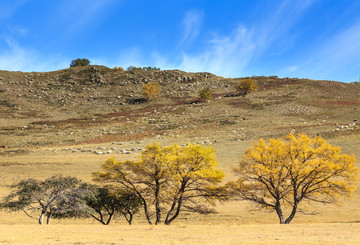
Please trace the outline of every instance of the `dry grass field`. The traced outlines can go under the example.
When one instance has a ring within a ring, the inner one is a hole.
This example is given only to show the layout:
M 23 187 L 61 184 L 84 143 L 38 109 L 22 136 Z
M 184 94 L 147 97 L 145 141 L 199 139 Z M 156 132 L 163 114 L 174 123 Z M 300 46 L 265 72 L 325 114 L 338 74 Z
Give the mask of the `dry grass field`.
M 359 244 L 360 240 L 359 236 L 360 224 L 323 224 L 310 224 L 306 225 L 298 224 L 289 225 L 261 224 L 244 225 L 224 224 L 214 225 L 210 224 L 196 225 L 179 223 L 169 226 L 161 226 L 137 225 L 131 226 L 119 225 L 101 226 L 97 225 L 71 224 L 59 224 L 50 226 L 22 225 L 0 225 L 0 243 L 9 244 L 225 244 L 276 244 L 280 245 L 293 244 L 317 244 L 321 245 L 336 244 Z
M 208 144 L 215 148 L 218 165 L 226 174 L 225 182 L 234 179 L 231 169 L 238 161 L 246 149 L 261 137 L 266 139 L 283 136 L 291 132 L 306 133 L 311 136 L 319 134 L 332 144 L 340 146 L 345 153 L 353 153 L 360 160 L 360 86 L 335 82 L 271 77 L 254 77 L 260 88 L 246 97 L 234 96 L 234 87 L 238 80 L 219 77 L 205 73 L 190 74 L 179 71 L 126 72 L 116 71 L 107 68 L 91 66 L 87 68 L 80 67 L 47 73 L 25 73 L 0 71 L 0 144 L 7 147 L 0 150 L 0 198 L 9 192 L 8 185 L 19 179 L 30 177 L 42 179 L 57 174 L 75 176 L 85 181 L 91 181 L 91 173 L 100 169 L 100 164 L 112 156 L 119 160 L 136 159 L 146 145 L 156 141 L 162 145 L 191 143 Z M 218 213 L 206 216 L 183 214 L 171 225 L 148 226 L 142 217 L 136 216 L 132 226 L 128 226 L 124 220 L 118 219 L 107 227 L 90 219 L 76 219 L 54 220 L 50 226 L 38 225 L 24 214 L 0 212 L 0 244 L 246 244 L 360 244 L 360 188 L 352 199 L 344 201 L 342 206 L 314 205 L 312 210 L 316 215 L 297 214 L 291 225 L 279 225 L 276 214 L 257 210 L 247 202 L 219 203 L 216 209 Z M 133 104 L 134 99 L 141 98 L 141 88 L 146 81 L 158 81 L 162 89 L 159 98 L 145 104 Z M 209 86 L 213 91 L 213 99 L 207 103 L 195 103 L 198 98 L 198 90 Z

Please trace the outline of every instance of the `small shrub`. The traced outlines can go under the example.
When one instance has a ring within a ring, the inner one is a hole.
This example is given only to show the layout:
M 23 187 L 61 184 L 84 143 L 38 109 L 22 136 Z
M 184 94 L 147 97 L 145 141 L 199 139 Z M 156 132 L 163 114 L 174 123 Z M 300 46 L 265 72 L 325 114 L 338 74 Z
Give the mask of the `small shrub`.
M 157 97 L 160 92 L 159 83 L 157 82 L 149 82 L 143 86 L 143 95 L 147 98 L 145 99 L 150 100 L 156 97 Z
M 85 66 L 89 65 L 90 63 L 91 62 L 87 59 L 85 58 L 81 59 L 79 58 L 75 60 L 72 60 L 70 66 L 70 67 Z
M 206 89 L 202 89 L 199 93 L 200 98 L 202 102 L 204 102 L 211 99 L 212 97 L 212 92 L 210 88 L 204 88 Z
M 7 101 L 3 100 L 1 101 L 0 102 L 0 106 L 10 107 L 8 108 L 13 107 L 14 107 L 16 106 Z
M 121 67 L 114 67 L 113 70 L 119 71 L 123 71 L 125 70 Z

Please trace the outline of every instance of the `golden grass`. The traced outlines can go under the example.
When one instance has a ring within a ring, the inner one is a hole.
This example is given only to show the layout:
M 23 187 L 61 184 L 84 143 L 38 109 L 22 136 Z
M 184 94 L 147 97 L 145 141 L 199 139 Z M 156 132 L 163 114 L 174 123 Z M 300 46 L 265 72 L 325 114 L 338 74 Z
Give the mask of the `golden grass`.
M 210 224 L 206 225 L 202 225 L 180 224 L 168 226 L 162 225 L 157 226 L 139 225 L 130 226 L 126 225 L 112 225 L 108 226 L 98 225 L 66 225 L 52 225 L 48 226 L 30 225 L 0 225 L 0 243 L 5 244 L 280 244 L 360 244 L 360 224 L 332 224 L 268 225 L 214 225 Z

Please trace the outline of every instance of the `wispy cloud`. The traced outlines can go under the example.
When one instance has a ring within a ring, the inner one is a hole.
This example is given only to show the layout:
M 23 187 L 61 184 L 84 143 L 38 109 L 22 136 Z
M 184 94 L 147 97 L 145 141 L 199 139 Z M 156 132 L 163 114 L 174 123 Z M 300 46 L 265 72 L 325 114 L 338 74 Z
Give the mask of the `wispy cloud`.
M 191 71 L 209 71 L 221 75 L 233 75 L 248 63 L 254 54 L 256 46 L 253 41 L 253 31 L 241 26 L 227 36 L 217 36 L 208 42 L 207 50 L 199 54 L 193 54 L 183 53 L 182 63 L 180 65 L 180 69 Z
M 37 54 L 36 52 L 30 50 L 26 50 L 22 48 L 14 41 L 8 38 L 3 38 L 2 41 L 6 43 L 5 44 L 7 47 L 6 51 L 0 54 L 0 65 L 1 69 L 6 70 L 27 70 L 28 67 L 36 60 Z
M 29 29 L 27 29 L 23 27 L 15 25 L 10 25 L 12 26 L 8 26 L 7 30 L 7 32 L 8 30 L 7 35 L 12 36 L 24 37 L 29 33 Z
M 203 17 L 204 15 L 203 11 L 195 10 L 190 10 L 186 12 L 182 22 L 183 27 L 183 31 L 181 40 L 179 44 L 179 46 L 189 43 L 191 43 L 199 34 Z
M 358 70 L 358 75 L 360 71 L 359 55 L 360 53 L 360 20 L 344 31 L 332 37 L 327 41 L 321 45 L 318 52 L 314 58 L 312 63 L 308 67 L 315 70 L 313 71 L 326 78 L 333 77 L 337 77 L 337 73 L 342 73 L 342 70 L 346 67 L 348 70 L 351 66 Z M 355 68 L 354 64 L 359 64 Z
M 71 0 L 63 0 L 54 11 L 54 17 L 52 18 L 53 22 L 48 22 L 48 29 L 52 30 L 56 27 L 59 36 L 55 38 L 66 38 L 71 36 L 85 29 L 90 29 L 100 23 L 102 18 L 106 16 L 105 12 L 111 7 L 115 0 L 94 0 L 90 1 L 86 0 L 79 0 L 75 1 Z
M 4 43 L 6 47 L 6 50 L 0 53 L 0 70 L 22 71 L 26 72 L 37 71 L 48 71 L 53 70 L 62 69 L 69 66 L 69 58 L 65 58 L 60 56 L 46 57 L 41 57 L 37 51 L 32 49 L 27 49 L 21 46 L 14 40 L 10 38 L 1 38 L 0 43 Z
M 282 40 L 287 37 L 287 33 L 294 24 L 296 23 L 303 13 L 314 1 L 294 1 L 284 0 L 274 12 L 271 11 L 261 19 L 256 21 L 251 25 L 247 26 L 239 24 L 237 28 L 227 35 L 215 35 L 212 39 L 208 41 L 206 46 L 203 52 L 196 54 L 187 52 L 183 52 L 180 68 L 189 71 L 209 71 L 221 75 L 233 76 L 248 75 L 245 70 L 248 65 L 266 53 L 270 48 L 279 45 L 278 49 L 282 50 L 286 41 Z

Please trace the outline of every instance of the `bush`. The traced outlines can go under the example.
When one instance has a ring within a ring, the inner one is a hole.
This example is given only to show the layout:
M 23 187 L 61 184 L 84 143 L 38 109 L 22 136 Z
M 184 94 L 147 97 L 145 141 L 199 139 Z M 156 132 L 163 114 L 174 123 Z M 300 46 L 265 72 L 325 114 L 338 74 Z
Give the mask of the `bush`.
M 151 82 L 146 84 L 143 86 L 143 94 L 146 98 L 147 100 L 151 100 L 153 98 L 157 97 L 160 92 L 159 83 L 155 82 Z
M 121 67 L 114 67 L 113 70 L 119 71 L 123 71 L 125 70 Z
M 87 59 L 85 58 L 81 59 L 79 58 L 75 60 L 72 60 L 70 66 L 70 67 L 85 66 L 89 65 L 90 63 L 91 62 Z
M 212 92 L 210 88 L 204 88 L 206 89 L 202 89 L 199 93 L 200 98 L 202 102 L 204 102 L 211 99 L 212 97 Z

